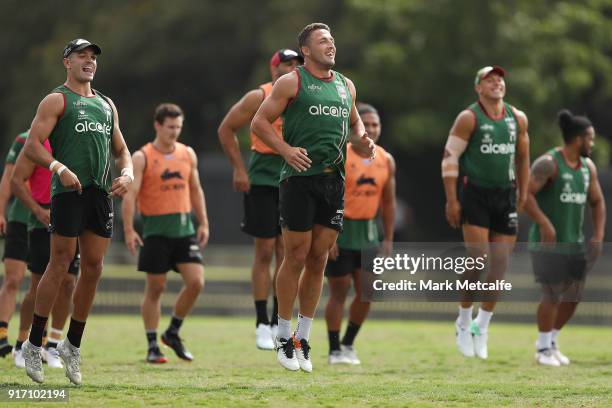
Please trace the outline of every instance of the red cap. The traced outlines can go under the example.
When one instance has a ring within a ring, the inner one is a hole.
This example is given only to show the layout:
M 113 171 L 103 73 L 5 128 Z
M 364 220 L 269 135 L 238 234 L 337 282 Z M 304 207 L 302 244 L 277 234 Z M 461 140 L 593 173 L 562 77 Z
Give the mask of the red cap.
M 298 59 L 303 64 L 303 58 L 298 53 L 293 50 L 289 49 L 281 49 L 273 54 L 270 60 L 270 66 L 277 67 L 281 64 L 280 63 L 294 59 Z

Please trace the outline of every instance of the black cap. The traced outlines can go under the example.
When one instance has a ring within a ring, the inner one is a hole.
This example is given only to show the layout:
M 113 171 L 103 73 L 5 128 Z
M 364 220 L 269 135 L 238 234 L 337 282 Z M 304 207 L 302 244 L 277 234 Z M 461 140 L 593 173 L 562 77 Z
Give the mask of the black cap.
M 63 51 L 63 58 L 67 58 L 72 52 L 82 50 L 86 48 L 91 47 L 96 55 L 103 53 L 101 49 L 98 45 L 91 42 L 85 39 L 76 39 L 69 42 L 66 46 Z
M 293 50 L 289 49 L 281 49 L 273 54 L 270 60 L 270 65 L 277 67 L 281 62 L 285 62 L 293 59 L 297 59 L 301 63 L 303 63 L 303 57 Z

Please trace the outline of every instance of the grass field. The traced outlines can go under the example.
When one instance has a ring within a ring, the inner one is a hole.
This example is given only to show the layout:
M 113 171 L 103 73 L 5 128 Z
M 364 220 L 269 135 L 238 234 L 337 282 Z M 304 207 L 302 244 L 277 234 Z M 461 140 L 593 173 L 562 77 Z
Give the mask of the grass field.
M 144 364 L 145 341 L 140 319 L 136 316 L 94 315 L 89 321 L 84 340 L 82 366 L 84 385 L 79 388 L 69 386 L 62 370 L 46 369 L 47 386 L 70 387 L 70 405 L 79 406 L 324 406 L 422 406 L 427 407 L 488 406 L 571 407 L 612 406 L 612 368 L 611 329 L 580 326 L 570 327 L 561 339 L 564 351 L 572 358 L 572 366 L 555 369 L 536 366 L 533 361 L 534 326 L 511 324 L 493 324 L 490 334 L 490 360 L 463 359 L 455 350 L 452 323 L 373 321 L 367 323 L 356 344 L 362 361 L 362 366 L 328 366 L 326 332 L 322 319 L 316 320 L 311 339 L 314 369 L 312 374 L 287 372 L 278 365 L 272 352 L 255 350 L 252 319 L 242 318 L 190 318 L 181 332 L 197 359 L 192 363 L 181 362 L 166 348 L 170 363 L 160 366 Z M 10 359 L 0 360 L 0 383 L 5 387 L 19 387 L 33 385 L 24 372 L 14 368 Z

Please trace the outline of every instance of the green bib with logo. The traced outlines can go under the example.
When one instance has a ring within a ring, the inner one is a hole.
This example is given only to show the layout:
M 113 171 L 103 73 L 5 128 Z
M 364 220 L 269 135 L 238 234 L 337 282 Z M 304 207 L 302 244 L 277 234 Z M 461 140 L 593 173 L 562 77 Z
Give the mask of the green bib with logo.
M 353 100 L 348 85 L 343 75 L 333 70 L 331 79 L 319 79 L 310 74 L 302 65 L 295 69 L 300 77 L 298 94 L 288 105 L 283 115 L 283 138 L 291 146 L 305 148 L 312 162 L 310 168 L 303 172 L 298 172 L 284 161 L 281 170 L 280 181 L 292 176 L 309 176 L 323 173 L 332 168 L 344 177 L 344 169 L 346 153 L 346 145 L 350 131 L 350 114 Z
M 110 164 L 111 166 L 110 147 L 114 124 L 113 111 L 111 106 L 104 97 L 96 91 L 94 96 L 88 97 L 78 95 L 62 84 L 53 91 L 63 94 L 65 103 L 65 109 L 49 138 L 54 157 L 76 174 L 83 188 L 94 185 L 108 192 L 111 184 Z M 54 174 L 52 180 L 51 196 L 73 190 L 63 187 L 58 176 Z
M 587 202 L 591 175 L 585 158 L 580 158 L 580 168 L 570 168 L 559 149 L 553 149 L 547 153 L 553 157 L 557 167 L 557 173 L 553 180 L 538 192 L 535 197 L 540 208 L 549 219 L 556 230 L 557 243 L 566 244 L 582 244 L 584 240 L 583 228 L 585 207 Z M 539 226 L 533 222 L 529 232 L 529 249 L 536 250 L 541 239 Z M 581 245 L 574 248 L 570 245 L 560 245 L 557 252 L 573 252 L 580 249 Z
M 518 127 L 518 123 L 514 115 L 512 108 L 509 104 L 505 104 L 504 116 L 498 120 L 491 119 L 483 110 L 479 103 L 474 103 L 468 108 L 476 115 L 476 125 L 465 152 L 460 159 L 460 168 L 462 175 L 467 176 L 469 182 L 482 187 L 493 188 L 510 188 L 515 178 L 515 155 Z

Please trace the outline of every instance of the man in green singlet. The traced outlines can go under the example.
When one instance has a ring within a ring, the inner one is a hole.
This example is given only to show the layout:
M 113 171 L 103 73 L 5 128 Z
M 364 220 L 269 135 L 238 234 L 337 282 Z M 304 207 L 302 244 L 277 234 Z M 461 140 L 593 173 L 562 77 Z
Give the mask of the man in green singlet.
M 86 321 L 94 300 L 97 285 L 102 272 L 103 259 L 112 234 L 113 224 L 112 196 L 123 197 L 134 178 L 131 157 L 119 127 L 117 110 L 113 102 L 91 87 L 97 65 L 97 56 L 102 53 L 99 46 L 84 39 L 76 39 L 67 44 L 63 52 L 63 64 L 67 72 L 67 80 L 44 98 L 39 106 L 24 148 L 25 156 L 36 164 L 49 168 L 52 173 L 50 224 L 51 240 L 50 261 L 37 289 L 34 314 L 29 338 L 22 347 L 27 375 L 39 384 L 45 380 L 40 357 L 43 331 L 55 298 L 75 254 L 77 239 L 81 253 L 81 274 L 78 279 L 73 298 L 74 308 L 66 339 L 58 344 L 57 350 L 64 363 L 67 377 L 75 384 L 81 384 L 80 359 L 80 345 Z M 115 165 L 121 169 L 121 175 L 111 181 L 111 153 L 115 158 Z M 54 155 L 45 150 L 43 143 L 48 138 Z
M 559 112 L 559 122 L 564 142 L 563 146 L 552 149 L 534 161 L 531 173 L 528 199 L 524 208 L 534 222 L 529 232 L 529 244 L 536 281 L 542 285 L 542 296 L 537 313 L 539 335 L 536 344 L 535 360 L 538 364 L 557 367 L 570 364 L 570 359 L 560 352 L 557 338 L 561 329 L 571 318 L 580 299 L 588 264 L 593 263 L 604 239 L 606 213 L 605 202 L 598 179 L 596 166 L 589 157 L 594 144 L 595 132 L 590 120 L 583 116 L 574 116 L 567 109 Z M 590 251 L 586 249 L 583 231 L 584 212 L 587 202 L 591 208 L 593 232 L 590 242 Z
M 312 371 L 309 340 L 310 330 L 323 283 L 323 275 L 329 251 L 342 228 L 344 203 L 344 173 L 346 145 L 349 138 L 356 144 L 363 145 L 366 153 L 374 154 L 375 145 L 366 135 L 364 126 L 355 107 L 356 88 L 349 79 L 332 69 L 335 63 L 336 48 L 328 26 L 320 22 L 306 25 L 298 37 L 299 52 L 304 56 L 304 65 L 277 80 L 269 97 L 263 103 L 252 121 L 252 129 L 261 140 L 280 154 L 284 160 L 280 175 L 280 218 L 285 252 L 285 256 L 277 277 L 276 287 L 279 306 L 278 321 L 278 333 L 276 338 L 277 358 L 281 365 L 289 370 Z M 290 328 L 295 297 L 299 297 L 298 326 L 294 336 Z M 275 135 L 273 123 L 283 114 L 283 140 Z
M 279 77 L 292 71 L 302 62 L 302 57 L 292 49 L 282 49 L 275 52 L 270 59 L 270 66 L 271 81 L 260 85 L 257 89 L 247 92 L 228 112 L 219 126 L 218 133 L 220 142 L 233 167 L 233 186 L 235 191 L 244 193 L 244 216 L 241 226 L 242 230 L 254 238 L 255 251 L 251 274 L 252 288 L 256 312 L 256 345 L 259 349 L 268 350 L 274 349 L 274 340 L 278 324 L 277 320 L 278 308 L 277 298 L 274 293 L 272 319 L 268 320 L 267 300 L 275 279 L 270 278 L 270 265 L 275 257 L 274 278 L 276 276 L 283 258 L 282 241 L 280 234 L 278 200 L 279 202 L 279 175 L 283 157 L 266 145 L 251 131 L 250 138 L 252 152 L 247 174 L 236 135 L 240 129 L 250 124 L 256 112 L 271 91 L 274 84 Z M 280 117 L 274 124 L 278 137 L 282 137 L 282 120 Z
M 518 221 L 517 211 L 522 207 L 527 197 L 529 170 L 529 150 L 528 123 L 526 115 L 504 101 L 506 91 L 504 70 L 497 66 L 487 66 L 476 72 L 475 89 L 479 99 L 458 115 L 448 137 L 442 162 L 442 174 L 446 198 L 446 217 L 452 228 L 462 227 L 463 237 L 471 256 L 478 257 L 487 254 L 488 264 L 486 282 L 492 282 L 503 278 L 508 258 L 516 240 Z M 476 320 L 472 320 L 472 295 L 464 292 L 456 325 L 456 341 L 459 351 L 467 357 L 477 356 L 483 359 L 488 357 L 487 343 L 489 323 L 495 306 L 496 294 L 492 293 L 482 302 Z M 475 272 L 463 274 L 466 279 L 477 279 Z M 461 194 L 457 194 L 458 176 Z

